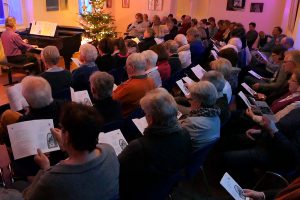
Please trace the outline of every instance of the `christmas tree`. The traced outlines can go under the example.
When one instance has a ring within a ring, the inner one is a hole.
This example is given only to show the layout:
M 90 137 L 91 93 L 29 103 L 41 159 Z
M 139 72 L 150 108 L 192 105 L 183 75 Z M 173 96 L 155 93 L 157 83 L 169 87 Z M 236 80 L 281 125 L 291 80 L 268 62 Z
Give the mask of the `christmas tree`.
M 86 31 L 85 37 L 86 37 L 94 41 L 99 41 L 103 38 L 108 37 L 116 37 L 116 35 L 114 23 L 114 19 L 109 13 L 105 13 L 103 10 L 104 4 L 107 0 L 90 0 L 89 3 L 91 5 L 92 9 L 91 11 L 87 11 L 87 6 L 84 4 L 82 8 L 83 12 L 81 15 L 81 19 L 80 23 Z

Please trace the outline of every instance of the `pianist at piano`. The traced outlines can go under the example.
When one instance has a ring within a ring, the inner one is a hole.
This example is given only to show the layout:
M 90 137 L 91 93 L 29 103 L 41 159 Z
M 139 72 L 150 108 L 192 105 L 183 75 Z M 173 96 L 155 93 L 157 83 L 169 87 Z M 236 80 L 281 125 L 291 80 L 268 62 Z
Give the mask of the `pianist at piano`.
M 8 62 L 20 64 L 28 62 L 34 62 L 36 66 L 35 68 L 34 68 L 37 74 L 40 70 L 38 65 L 37 60 L 32 54 L 28 53 L 27 52 L 32 49 L 36 47 L 37 46 L 27 44 L 27 40 L 22 40 L 22 39 L 19 34 L 15 33 L 16 29 L 16 19 L 13 17 L 7 17 L 5 21 L 5 25 L 6 29 L 1 35 L 1 39 L 4 51 L 5 54 Z

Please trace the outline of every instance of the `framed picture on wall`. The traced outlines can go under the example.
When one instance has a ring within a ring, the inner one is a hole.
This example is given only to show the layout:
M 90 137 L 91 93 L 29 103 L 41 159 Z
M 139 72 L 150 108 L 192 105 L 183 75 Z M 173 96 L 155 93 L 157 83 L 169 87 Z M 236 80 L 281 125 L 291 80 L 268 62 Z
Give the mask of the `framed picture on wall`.
M 148 0 L 148 9 L 152 11 L 162 11 L 163 9 L 163 0 Z
M 130 0 L 122 0 L 122 8 L 129 8 L 130 6 Z
M 59 1 L 57 0 L 46 0 L 46 10 L 49 11 L 55 11 L 59 10 Z
M 246 8 L 245 7 L 246 0 L 227 0 L 227 6 L 226 10 L 231 11 L 242 11 Z
M 112 0 L 106 0 L 106 8 L 112 8 Z
M 254 12 L 261 13 L 263 12 L 264 3 L 251 3 L 250 10 L 250 12 Z

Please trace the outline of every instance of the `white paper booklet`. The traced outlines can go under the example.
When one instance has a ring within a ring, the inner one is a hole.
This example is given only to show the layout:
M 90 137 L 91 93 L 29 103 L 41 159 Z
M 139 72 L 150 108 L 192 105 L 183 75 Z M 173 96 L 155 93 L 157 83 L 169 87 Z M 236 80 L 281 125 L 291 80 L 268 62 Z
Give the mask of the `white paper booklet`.
M 238 94 L 242 99 L 248 108 L 251 108 L 251 104 L 247 97 L 245 95 L 241 90 Z
M 257 51 L 257 52 L 262 59 L 266 62 L 268 63 L 269 61 L 266 55 L 259 51 Z
M 71 94 L 71 98 L 73 102 L 80 103 L 90 106 L 94 106 L 93 105 L 91 101 L 90 97 L 87 91 L 88 90 L 78 91 L 75 92 L 73 88 L 70 88 Z
M 191 69 L 195 75 L 196 75 L 199 80 L 201 80 L 205 72 L 206 74 L 206 71 L 199 65 L 198 65 L 192 68 Z
M 82 64 L 79 60 L 78 58 L 71 58 L 71 59 L 76 66 L 79 67 L 80 67 L 81 63 Z
M 156 44 L 160 44 L 164 42 L 164 40 L 159 38 L 154 38 L 154 39 L 156 43 Z
M 14 111 L 19 111 L 29 106 L 26 100 L 23 96 L 22 93 L 22 87 L 21 83 L 17 83 L 19 84 L 15 84 L 15 85 L 8 88 L 7 89 L 7 96 L 9 100 L 10 106 L 10 108 Z
M 99 143 L 103 143 L 110 144 L 114 149 L 117 155 L 119 155 L 124 149 L 128 144 L 122 133 L 120 129 L 118 129 L 113 131 L 105 133 L 101 132 L 99 135 L 98 139 Z
M 176 80 L 176 83 L 179 87 L 182 92 L 183 92 L 185 96 L 189 95 L 190 93 L 188 89 L 184 84 L 182 80 L 178 80 L 177 82 Z
M 136 36 L 136 38 L 132 38 L 132 40 L 136 42 L 137 44 L 141 42 L 140 41 Z
M 243 190 L 230 175 L 226 172 L 222 178 L 220 182 L 220 183 L 227 191 L 235 200 L 247 200 L 250 198 L 245 197 L 243 193 Z
M 196 83 L 194 81 L 187 76 L 185 77 L 183 77 L 182 80 L 184 80 L 187 84 L 191 84 Z
M 263 77 L 258 74 L 252 70 L 248 71 L 248 73 L 249 73 L 255 77 L 256 78 L 260 80 L 263 78 Z
M 246 91 L 247 89 L 247 92 L 253 96 L 257 94 L 251 87 L 250 89 L 250 86 L 245 83 L 240 84 L 243 86 Z
M 214 44 L 213 45 L 213 50 L 216 50 L 214 51 L 219 52 L 219 48 Z
M 118 86 L 115 84 L 113 86 L 113 91 L 115 91 L 116 90 Z
M 217 51 L 211 50 L 211 54 L 212 54 L 215 60 L 219 59 L 218 58 L 218 56 L 216 52 Z
M 146 117 L 143 117 L 139 119 L 138 118 L 132 119 L 133 122 L 141 133 L 143 134 L 145 129 L 148 127 L 148 124 L 146 120 Z
M 53 135 L 51 134 L 50 129 L 54 127 L 52 119 L 43 120 L 36 120 L 16 123 L 11 125 L 7 126 L 9 136 L 14 157 L 15 160 L 18 159 L 37 154 L 38 147 L 44 153 L 55 151 L 60 149 L 58 144 Z

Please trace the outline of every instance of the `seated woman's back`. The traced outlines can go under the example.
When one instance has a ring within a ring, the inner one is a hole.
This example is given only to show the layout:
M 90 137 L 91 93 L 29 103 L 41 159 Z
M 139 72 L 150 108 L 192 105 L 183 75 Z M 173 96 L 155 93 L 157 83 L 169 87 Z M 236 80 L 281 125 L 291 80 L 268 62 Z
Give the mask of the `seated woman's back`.
M 40 171 L 37 175 L 38 182 L 31 183 L 36 186 L 29 188 L 24 192 L 26 198 L 31 200 L 38 199 L 50 200 L 61 199 L 77 200 L 78 199 L 118 199 L 118 177 L 119 165 L 114 151 L 112 147 L 106 144 L 100 144 L 96 147 L 101 151 L 101 155 L 90 161 L 79 165 L 59 164 L 54 166 L 46 171 Z

